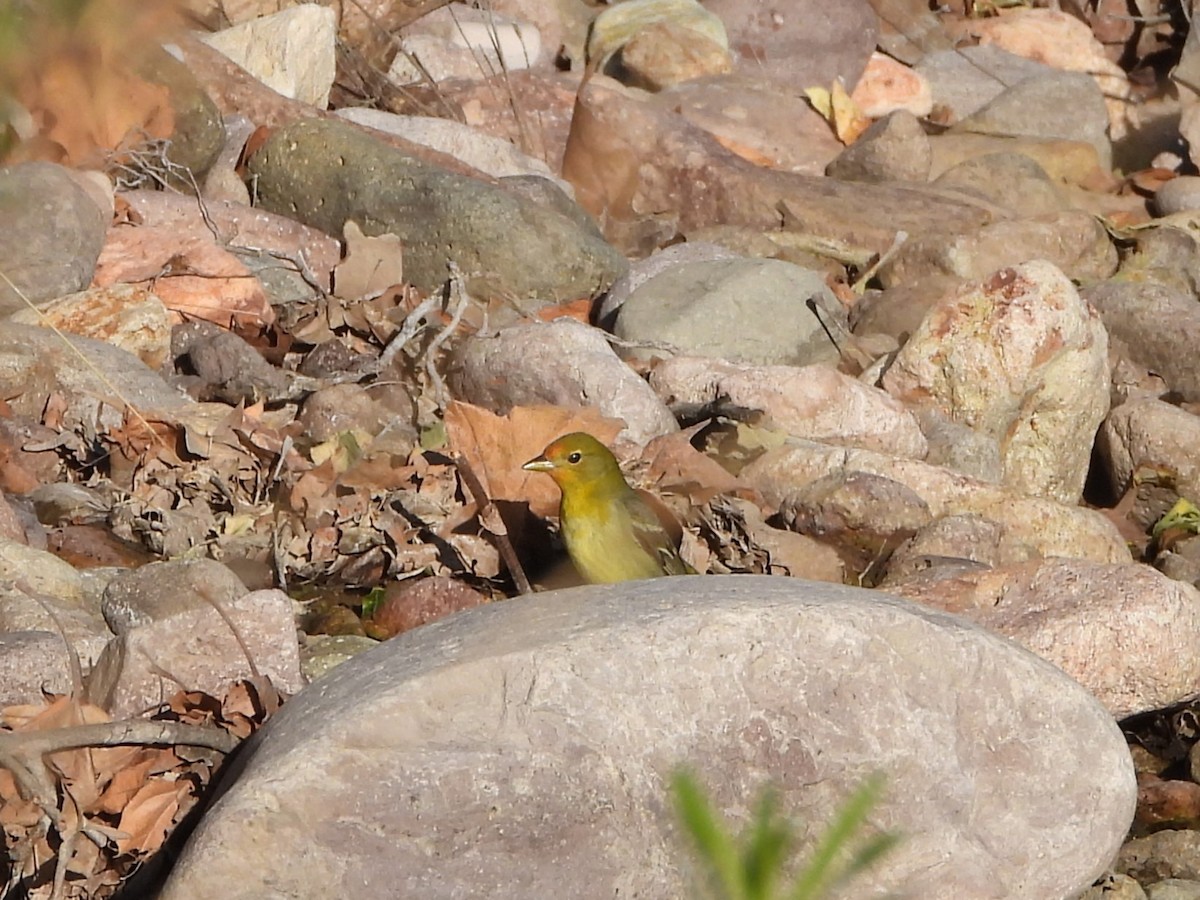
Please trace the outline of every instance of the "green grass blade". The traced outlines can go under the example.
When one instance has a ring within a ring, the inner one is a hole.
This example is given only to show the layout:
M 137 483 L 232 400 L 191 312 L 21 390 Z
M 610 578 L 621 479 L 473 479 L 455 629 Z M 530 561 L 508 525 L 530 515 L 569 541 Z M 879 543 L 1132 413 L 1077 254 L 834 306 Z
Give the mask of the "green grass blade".
M 752 900 L 746 889 L 745 877 L 735 841 L 717 820 L 696 779 L 688 772 L 679 770 L 672 779 L 672 787 L 679 815 L 697 847 L 701 858 L 707 865 L 723 893 L 724 900 Z
M 865 821 L 866 817 L 879 800 L 884 786 L 884 777 L 877 773 L 868 778 L 843 806 L 834 820 L 822 835 L 811 860 L 800 874 L 790 895 L 790 900 L 814 900 L 834 882 L 838 857 Z
M 743 880 L 750 900 L 772 900 L 775 896 L 775 887 L 785 865 L 785 858 L 792 844 L 792 831 L 787 821 L 777 818 L 778 798 L 774 791 L 768 790 L 762 794 L 749 835 L 743 841 L 742 862 Z

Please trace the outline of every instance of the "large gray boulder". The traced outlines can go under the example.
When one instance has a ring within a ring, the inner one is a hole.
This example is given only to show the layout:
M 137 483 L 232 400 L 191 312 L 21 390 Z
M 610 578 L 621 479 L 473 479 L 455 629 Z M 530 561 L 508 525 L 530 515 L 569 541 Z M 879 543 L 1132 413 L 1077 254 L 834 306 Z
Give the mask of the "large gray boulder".
M 1136 790 L 1130 757 L 1117 725 L 1089 694 L 1053 666 L 974 625 L 873 592 L 789 579 L 707 575 L 545 593 L 481 607 L 405 634 L 347 662 L 293 699 L 244 751 L 226 792 L 201 820 L 161 896 L 165 900 L 201 898 L 503 898 L 688 896 L 693 869 L 669 798 L 668 778 L 681 763 L 694 768 L 723 814 L 743 824 L 761 788 L 771 783 L 811 844 L 846 797 L 874 771 L 889 777 L 885 798 L 869 819 L 869 829 L 899 829 L 904 840 L 844 896 L 1063 898 L 1085 890 L 1114 857 L 1132 817 Z

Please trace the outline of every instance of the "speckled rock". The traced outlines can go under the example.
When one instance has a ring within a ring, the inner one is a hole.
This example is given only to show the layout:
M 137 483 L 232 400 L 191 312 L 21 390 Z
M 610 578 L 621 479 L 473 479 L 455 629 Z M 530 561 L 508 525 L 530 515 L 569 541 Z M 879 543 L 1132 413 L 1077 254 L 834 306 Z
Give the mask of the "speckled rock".
M 362 900 L 387 897 L 686 896 L 693 892 L 666 779 L 680 763 L 695 767 L 721 816 L 741 809 L 769 782 L 778 788 L 780 805 L 800 822 L 824 822 L 867 773 L 881 769 L 889 778 L 883 803 L 868 816 L 869 828 L 897 828 L 908 837 L 846 889 L 851 900 L 897 891 L 931 900 L 986 896 L 1058 900 L 1087 888 L 1115 855 L 1133 814 L 1136 786 L 1125 740 L 1107 712 L 1061 671 L 980 628 L 870 592 L 781 578 L 712 575 L 550 592 L 477 608 L 413 631 L 349 660 L 288 703 L 240 754 L 236 776 L 193 833 L 161 895 L 163 900 L 246 899 L 273 893 L 299 900 L 351 893 Z

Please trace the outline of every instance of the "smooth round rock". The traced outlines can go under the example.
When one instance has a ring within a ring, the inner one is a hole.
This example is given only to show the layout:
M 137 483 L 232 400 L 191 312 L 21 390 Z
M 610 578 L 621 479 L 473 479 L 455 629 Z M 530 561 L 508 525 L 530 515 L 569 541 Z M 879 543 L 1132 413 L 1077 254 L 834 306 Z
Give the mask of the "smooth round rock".
M 929 612 L 875 592 L 775 577 L 703 575 L 550 592 L 479 607 L 400 636 L 351 659 L 294 698 L 243 749 L 223 796 L 205 813 L 160 896 L 164 898 L 385 898 L 676 897 L 690 895 L 689 864 L 667 786 L 678 765 L 692 766 L 722 816 L 744 823 L 748 808 L 767 784 L 776 786 L 781 809 L 807 829 L 804 851 L 862 779 L 879 770 L 889 778 L 883 801 L 868 817 L 868 829 L 899 829 L 905 837 L 844 896 L 866 896 L 1063 898 L 1087 889 L 1113 858 L 1133 816 L 1136 789 L 1130 756 L 1118 727 L 1092 697 L 1059 670 L 1015 645 L 952 616 Z

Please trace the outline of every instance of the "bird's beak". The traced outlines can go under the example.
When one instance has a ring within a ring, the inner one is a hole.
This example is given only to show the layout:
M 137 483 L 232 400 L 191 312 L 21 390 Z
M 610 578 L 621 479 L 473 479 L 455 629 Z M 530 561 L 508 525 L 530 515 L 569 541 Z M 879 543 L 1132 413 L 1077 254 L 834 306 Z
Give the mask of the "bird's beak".
M 554 463 L 543 455 L 534 458 L 522 465 L 522 469 L 529 471 L 540 471 L 547 472 L 551 471 L 555 468 Z

